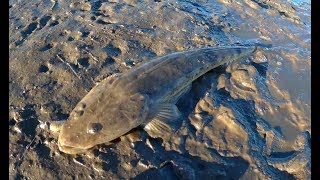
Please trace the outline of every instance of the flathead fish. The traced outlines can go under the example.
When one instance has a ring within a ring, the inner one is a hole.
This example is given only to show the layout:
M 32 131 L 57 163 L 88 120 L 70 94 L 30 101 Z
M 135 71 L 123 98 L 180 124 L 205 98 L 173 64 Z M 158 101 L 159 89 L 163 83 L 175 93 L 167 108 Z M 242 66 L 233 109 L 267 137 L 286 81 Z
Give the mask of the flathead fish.
M 176 120 L 180 115 L 179 109 L 175 105 L 181 96 L 190 90 L 191 84 L 196 79 L 212 69 L 227 62 L 233 61 L 249 55 L 255 51 L 255 46 L 235 46 L 231 47 L 213 47 L 177 52 L 156 58 L 131 69 L 127 72 L 123 74 L 110 76 L 106 78 L 90 90 L 90 92 L 79 102 L 71 113 L 67 121 L 62 124 L 58 140 L 58 147 L 63 153 L 74 154 L 82 153 L 95 145 L 109 142 L 123 135 L 132 129 L 141 126 L 149 133 L 155 133 L 163 131 L 170 131 L 171 128 L 168 122 Z

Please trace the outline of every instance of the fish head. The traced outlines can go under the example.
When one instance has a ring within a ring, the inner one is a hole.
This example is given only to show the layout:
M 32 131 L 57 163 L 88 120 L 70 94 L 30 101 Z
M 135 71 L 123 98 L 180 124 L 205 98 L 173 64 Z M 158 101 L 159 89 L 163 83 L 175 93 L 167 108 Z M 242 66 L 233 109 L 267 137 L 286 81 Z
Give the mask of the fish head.
M 136 94 L 130 95 L 116 88 L 108 91 L 99 91 L 99 87 L 91 90 L 76 106 L 70 114 L 69 119 L 61 126 L 58 142 L 58 146 L 61 151 L 70 154 L 77 154 L 85 152 L 88 149 L 98 144 L 106 143 L 117 138 L 143 123 L 147 115 L 148 108 L 147 103 L 147 97 L 140 94 Z

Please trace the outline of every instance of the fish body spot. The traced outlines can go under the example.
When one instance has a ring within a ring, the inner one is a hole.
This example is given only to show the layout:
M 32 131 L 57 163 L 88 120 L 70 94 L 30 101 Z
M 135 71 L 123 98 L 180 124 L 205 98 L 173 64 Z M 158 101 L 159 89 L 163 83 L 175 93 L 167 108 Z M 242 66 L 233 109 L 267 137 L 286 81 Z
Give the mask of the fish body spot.
M 84 109 L 86 106 L 86 104 L 85 103 L 81 103 L 81 107 Z
M 81 116 L 85 113 L 84 112 L 83 110 L 77 110 L 79 111 L 75 111 L 77 117 Z

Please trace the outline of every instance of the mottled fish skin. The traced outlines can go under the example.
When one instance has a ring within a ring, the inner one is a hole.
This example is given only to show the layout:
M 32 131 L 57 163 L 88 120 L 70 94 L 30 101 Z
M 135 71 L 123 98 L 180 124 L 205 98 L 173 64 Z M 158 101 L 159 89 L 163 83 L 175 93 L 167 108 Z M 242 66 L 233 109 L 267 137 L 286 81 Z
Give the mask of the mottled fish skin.
M 84 152 L 95 145 L 109 142 L 119 137 L 134 128 L 140 125 L 146 125 L 156 114 L 161 106 L 167 105 L 169 103 L 175 104 L 174 100 L 182 90 L 186 88 L 196 79 L 212 69 L 220 65 L 249 55 L 255 51 L 256 47 L 252 46 L 247 47 L 243 46 L 235 46 L 231 47 L 215 47 L 196 49 L 174 53 L 159 57 L 130 70 L 122 75 L 109 77 L 105 79 L 97 85 L 79 102 L 71 113 L 69 118 L 62 126 L 58 141 L 59 150 L 69 154 L 76 154 Z
M 123 86 L 126 89 L 132 92 L 137 92 L 148 95 L 149 98 L 155 101 L 165 101 L 173 95 L 172 93 L 177 92 L 182 88 L 184 88 L 193 81 L 207 72 L 222 64 L 248 55 L 254 51 L 256 47 L 246 47 L 240 46 L 236 47 L 216 47 L 197 49 L 173 53 L 162 57 L 157 58 L 123 75 L 121 79 Z

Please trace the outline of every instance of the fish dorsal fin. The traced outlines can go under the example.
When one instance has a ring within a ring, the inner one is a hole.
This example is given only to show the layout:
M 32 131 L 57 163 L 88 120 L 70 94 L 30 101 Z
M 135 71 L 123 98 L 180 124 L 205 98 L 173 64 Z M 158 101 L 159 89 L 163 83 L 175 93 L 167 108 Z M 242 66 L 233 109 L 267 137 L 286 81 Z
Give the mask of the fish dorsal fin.
M 151 121 L 144 126 L 145 131 L 152 137 L 163 137 L 163 135 L 168 133 L 171 134 L 175 132 L 177 124 L 179 124 L 174 122 L 179 118 L 181 114 L 175 104 L 164 104 L 159 107 L 151 118 Z
M 101 84 L 99 83 L 103 82 L 107 83 L 111 85 L 115 80 L 119 79 L 119 78 L 121 74 L 120 73 L 117 73 L 113 74 L 109 76 L 107 76 L 107 77 L 103 75 L 104 76 L 98 77 L 96 79 L 96 85 Z
M 106 78 L 109 84 L 113 84 L 116 80 L 118 80 L 121 74 L 120 73 L 117 73 L 113 74 L 109 76 Z

